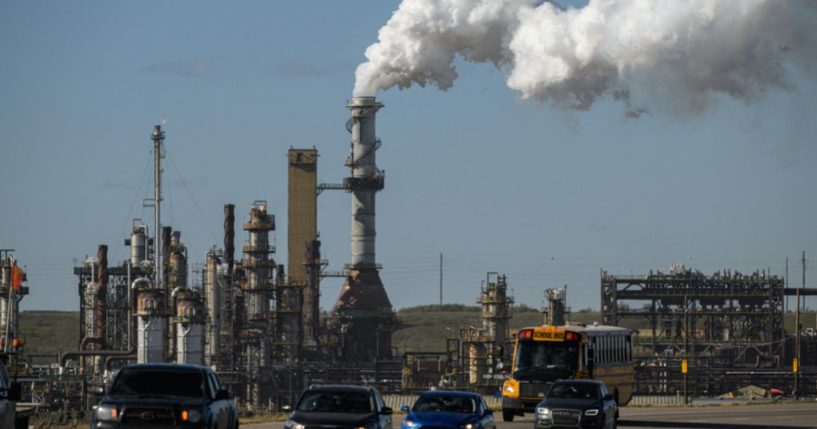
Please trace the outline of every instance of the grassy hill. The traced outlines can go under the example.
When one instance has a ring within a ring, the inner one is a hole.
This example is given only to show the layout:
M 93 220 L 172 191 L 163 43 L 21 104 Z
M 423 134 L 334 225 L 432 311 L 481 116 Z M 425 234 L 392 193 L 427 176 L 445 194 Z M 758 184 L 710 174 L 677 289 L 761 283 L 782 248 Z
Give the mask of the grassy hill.
M 23 311 L 20 315 L 20 325 L 19 332 L 26 342 L 24 351 L 28 355 L 47 355 L 52 357 L 46 358 L 37 358 L 34 363 L 54 362 L 58 354 L 63 352 L 77 349 L 79 341 L 79 312 L 41 311 Z

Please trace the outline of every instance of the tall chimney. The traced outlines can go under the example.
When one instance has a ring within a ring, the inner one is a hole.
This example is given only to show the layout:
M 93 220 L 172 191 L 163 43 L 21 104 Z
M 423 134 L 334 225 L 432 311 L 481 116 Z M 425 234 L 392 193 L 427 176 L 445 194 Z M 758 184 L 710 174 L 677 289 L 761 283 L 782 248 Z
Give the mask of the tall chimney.
M 108 263 L 107 256 L 108 246 L 101 243 L 98 247 L 98 252 L 97 259 L 98 263 L 97 280 L 97 293 L 94 305 L 95 319 L 94 334 L 101 342 L 101 348 L 105 349 L 106 337 L 106 317 L 107 295 L 108 269 Z
M 234 226 L 235 222 L 234 209 L 234 204 L 224 204 L 224 256 L 228 265 L 228 273 L 232 273 L 234 264 L 234 239 L 235 235 Z
M 343 180 L 345 189 L 351 193 L 351 263 L 347 266 L 349 274 L 335 306 L 342 340 L 341 357 L 348 360 L 368 360 L 378 357 L 389 357 L 391 353 L 391 334 L 394 317 L 393 309 L 379 275 L 380 266 L 375 261 L 375 194 L 384 188 L 384 174 L 376 166 L 376 152 L 381 144 L 375 133 L 375 113 L 384 106 L 372 97 L 353 97 L 347 105 L 353 114 L 347 128 L 351 134 L 352 151 L 345 164 L 351 169 L 351 176 Z

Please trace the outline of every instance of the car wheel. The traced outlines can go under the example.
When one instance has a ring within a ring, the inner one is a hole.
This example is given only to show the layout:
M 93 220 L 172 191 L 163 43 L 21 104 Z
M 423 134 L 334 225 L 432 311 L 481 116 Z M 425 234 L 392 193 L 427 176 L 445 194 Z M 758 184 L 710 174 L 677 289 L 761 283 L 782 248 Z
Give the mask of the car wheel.
M 504 422 L 513 422 L 514 418 L 514 413 L 513 411 L 503 410 L 502 413 L 502 417 Z

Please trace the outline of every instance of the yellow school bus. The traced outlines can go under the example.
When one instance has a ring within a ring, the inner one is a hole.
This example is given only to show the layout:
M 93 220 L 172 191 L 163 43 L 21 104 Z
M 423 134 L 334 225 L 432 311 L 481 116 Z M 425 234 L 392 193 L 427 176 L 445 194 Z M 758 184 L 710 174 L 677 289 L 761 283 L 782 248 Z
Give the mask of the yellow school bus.
M 570 323 L 560 326 L 539 326 L 520 329 L 517 334 L 514 348 L 511 378 L 504 382 L 502 388 L 502 413 L 504 421 L 513 421 L 514 416 L 520 416 L 533 411 L 537 403 L 544 398 L 551 383 L 558 379 L 594 379 L 604 382 L 619 405 L 626 405 L 631 399 L 634 388 L 634 371 L 632 359 L 632 330 L 622 327 Z

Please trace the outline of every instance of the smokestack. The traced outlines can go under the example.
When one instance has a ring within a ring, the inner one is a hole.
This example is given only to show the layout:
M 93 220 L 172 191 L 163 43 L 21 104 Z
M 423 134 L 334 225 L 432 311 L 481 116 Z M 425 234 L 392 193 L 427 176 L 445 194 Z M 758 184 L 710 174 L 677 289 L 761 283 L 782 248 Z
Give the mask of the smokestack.
M 351 169 L 351 177 L 346 179 L 346 186 L 351 192 L 352 196 L 351 219 L 351 252 L 352 256 L 351 265 L 355 267 L 375 267 L 375 194 L 384 188 L 384 181 L 383 172 L 376 167 L 376 152 L 380 145 L 375 133 L 375 114 L 383 105 L 375 101 L 375 97 L 354 97 L 347 106 L 352 112 L 351 132 L 352 136 L 352 152 L 347 163 Z
M 101 343 L 101 349 L 106 348 L 106 320 L 108 269 L 107 253 L 108 249 L 107 245 L 101 244 L 98 248 L 98 253 L 97 258 L 98 264 L 97 279 L 97 291 L 94 308 L 95 318 L 94 336 L 100 339 Z
M 234 240 L 235 232 L 234 227 L 235 221 L 234 210 L 235 206 L 232 204 L 224 204 L 224 256 L 228 265 L 228 273 L 232 273 L 234 265 Z
M 375 113 L 384 106 L 372 97 L 353 97 L 347 105 L 353 114 L 348 128 L 351 134 L 352 152 L 345 164 L 351 168 L 351 176 L 344 180 L 344 187 L 351 193 L 351 262 L 348 266 L 349 274 L 335 306 L 335 310 L 341 323 L 342 344 L 341 357 L 351 360 L 368 360 L 378 357 L 391 357 L 391 328 L 394 316 L 391 304 L 379 275 L 375 254 L 375 194 L 384 188 L 384 174 L 376 166 L 376 152 L 381 144 L 375 133 Z

